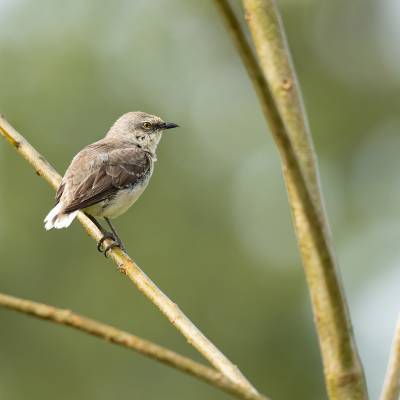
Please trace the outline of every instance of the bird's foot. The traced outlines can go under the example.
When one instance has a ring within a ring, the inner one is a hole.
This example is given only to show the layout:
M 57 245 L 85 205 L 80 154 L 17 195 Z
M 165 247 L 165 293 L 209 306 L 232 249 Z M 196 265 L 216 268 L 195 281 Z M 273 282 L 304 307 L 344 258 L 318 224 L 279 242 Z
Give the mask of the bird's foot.
M 108 252 L 113 248 L 117 247 L 121 248 L 120 244 L 117 242 L 113 242 L 104 249 L 104 255 L 107 259 L 108 255 Z
M 110 232 L 105 232 L 102 237 L 97 244 L 97 248 L 99 252 L 103 252 L 105 257 L 108 257 L 108 253 L 111 249 L 115 247 L 119 247 L 122 251 L 125 251 L 125 248 L 121 240 L 112 233 Z M 111 239 L 113 242 L 107 246 L 103 248 L 103 244 L 105 240 L 110 239 Z
M 115 242 L 117 242 L 117 240 L 114 234 L 110 232 L 105 232 L 104 231 L 103 236 L 98 242 L 97 245 L 97 249 L 99 252 L 103 252 L 104 250 L 102 249 L 103 243 L 105 240 L 110 239 L 114 241 Z
M 108 252 L 112 249 L 116 247 L 120 248 L 122 251 L 126 252 L 126 250 L 122 242 L 118 241 L 113 241 L 110 245 L 106 246 L 104 250 L 104 255 L 107 259 L 108 255 Z

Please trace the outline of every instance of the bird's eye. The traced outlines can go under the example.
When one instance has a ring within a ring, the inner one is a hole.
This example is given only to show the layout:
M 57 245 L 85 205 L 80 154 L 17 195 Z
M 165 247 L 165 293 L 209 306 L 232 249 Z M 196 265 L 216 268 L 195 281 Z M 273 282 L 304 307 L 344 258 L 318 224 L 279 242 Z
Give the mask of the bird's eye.
M 147 130 L 151 128 L 151 123 L 149 122 L 144 122 L 143 124 L 143 128 Z

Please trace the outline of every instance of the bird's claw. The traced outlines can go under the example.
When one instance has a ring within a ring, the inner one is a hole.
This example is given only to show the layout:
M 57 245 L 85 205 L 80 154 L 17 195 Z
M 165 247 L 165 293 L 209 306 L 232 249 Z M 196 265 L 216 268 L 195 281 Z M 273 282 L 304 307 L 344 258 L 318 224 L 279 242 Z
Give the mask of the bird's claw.
M 111 249 L 115 247 L 119 247 L 122 251 L 126 251 L 124 246 L 122 242 L 112 233 L 110 232 L 106 232 L 97 244 L 97 248 L 99 252 L 103 252 L 105 257 L 107 258 L 108 257 L 108 253 Z M 104 241 L 108 239 L 111 239 L 113 242 L 107 246 L 103 249 L 102 249 Z
M 112 243 L 105 248 L 104 253 L 104 255 L 107 259 L 108 255 L 108 251 L 109 251 L 113 248 L 118 247 L 122 249 L 121 245 L 117 242 L 114 242 Z
M 102 235 L 104 236 L 98 241 L 97 246 L 97 250 L 100 252 L 106 251 L 104 250 L 102 250 L 103 242 L 108 239 L 110 239 L 117 243 L 117 240 L 114 234 L 110 232 L 106 232 Z

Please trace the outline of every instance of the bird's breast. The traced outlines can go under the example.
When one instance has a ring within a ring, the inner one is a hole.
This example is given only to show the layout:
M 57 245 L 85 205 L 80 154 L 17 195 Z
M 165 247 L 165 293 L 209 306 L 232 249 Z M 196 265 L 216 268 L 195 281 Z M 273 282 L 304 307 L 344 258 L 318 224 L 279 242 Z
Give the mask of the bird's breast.
M 121 215 L 127 211 L 136 201 L 144 191 L 148 183 L 137 185 L 132 188 L 121 189 L 109 200 L 104 204 L 102 206 L 101 216 L 109 218 L 115 218 Z

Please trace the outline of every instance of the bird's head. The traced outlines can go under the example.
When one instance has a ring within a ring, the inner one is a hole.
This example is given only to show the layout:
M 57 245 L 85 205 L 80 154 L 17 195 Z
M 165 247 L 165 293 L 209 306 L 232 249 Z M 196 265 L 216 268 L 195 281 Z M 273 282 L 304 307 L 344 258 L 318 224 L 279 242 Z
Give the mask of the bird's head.
M 119 137 L 125 140 L 131 141 L 143 149 L 154 153 L 164 131 L 169 129 L 178 127 L 178 124 L 163 121 L 160 117 L 143 112 L 137 111 L 135 112 L 129 112 L 121 116 L 110 129 L 107 136 Z

